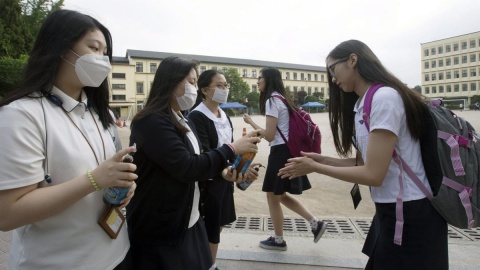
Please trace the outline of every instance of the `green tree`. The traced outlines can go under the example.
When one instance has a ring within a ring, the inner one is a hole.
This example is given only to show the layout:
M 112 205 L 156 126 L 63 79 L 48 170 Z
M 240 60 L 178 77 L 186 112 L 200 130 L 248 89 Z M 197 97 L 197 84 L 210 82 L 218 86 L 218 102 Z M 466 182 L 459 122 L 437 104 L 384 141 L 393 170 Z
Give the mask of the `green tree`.
M 2 10 L 2 16 L 0 16 L 0 57 L 8 57 L 19 58 L 23 54 L 27 54 L 33 40 L 22 18 L 21 7 L 18 0 L 2 0 L 0 3 L 0 10 Z
M 303 91 L 299 91 L 297 94 L 298 98 L 298 105 L 304 104 L 305 102 L 305 97 L 307 96 L 307 92 Z
M 245 104 L 248 98 L 248 96 L 247 96 L 250 91 L 248 84 L 241 78 L 239 73 L 238 73 L 237 69 L 233 68 L 229 68 L 224 75 L 227 81 L 230 85 L 230 89 L 228 101 L 231 102 L 238 102 L 242 104 Z
M 15 59 L 10 57 L 4 57 L 0 58 L 0 97 L 4 96 L 6 92 L 10 91 L 12 89 L 19 83 L 23 76 L 23 71 L 28 57 L 24 56 L 19 59 Z
M 417 85 L 413 88 L 416 92 L 417 92 L 421 94 L 421 90 L 422 90 L 421 86 Z
M 308 102 L 318 102 L 318 97 L 316 97 L 312 95 L 309 95 L 305 97 L 305 103 Z

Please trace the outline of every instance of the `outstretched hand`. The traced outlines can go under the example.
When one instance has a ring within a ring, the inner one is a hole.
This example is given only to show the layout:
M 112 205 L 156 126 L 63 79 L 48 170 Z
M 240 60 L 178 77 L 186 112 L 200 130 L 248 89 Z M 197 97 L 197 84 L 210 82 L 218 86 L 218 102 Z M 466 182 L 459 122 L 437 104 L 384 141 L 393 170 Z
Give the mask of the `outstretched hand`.
M 262 140 L 256 135 L 259 134 L 259 130 L 255 130 L 236 140 L 231 144 L 234 147 L 236 155 L 237 154 L 251 153 L 255 153 L 259 150 L 256 144 Z
M 292 158 L 288 159 L 284 167 L 280 169 L 278 174 L 282 179 L 285 178 L 293 179 L 300 176 L 306 175 L 314 171 L 314 167 L 317 162 L 310 156 L 315 156 L 315 153 L 310 153 L 300 152 L 304 157 L 300 157 Z

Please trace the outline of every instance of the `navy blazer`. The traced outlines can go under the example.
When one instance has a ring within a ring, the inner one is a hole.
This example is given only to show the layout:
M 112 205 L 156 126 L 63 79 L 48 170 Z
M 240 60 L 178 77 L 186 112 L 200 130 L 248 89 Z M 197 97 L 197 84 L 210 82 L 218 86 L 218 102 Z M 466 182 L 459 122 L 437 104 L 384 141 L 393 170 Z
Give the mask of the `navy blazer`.
M 181 242 L 188 227 L 193 201 L 195 182 L 212 178 L 228 166 L 227 161 L 234 158 L 234 152 L 226 145 L 198 155 L 194 154 L 194 149 L 186 135 L 179 135 L 169 117 L 156 113 L 134 122 L 130 137 L 130 145 L 136 142 L 137 150 L 134 156 L 134 162 L 137 166 L 136 174 L 138 175 L 136 192 L 134 196 L 127 207 L 127 219 L 130 242 L 135 243 L 140 243 L 154 246 L 159 245 L 175 245 Z M 189 124 L 190 128 L 198 139 L 194 126 Z

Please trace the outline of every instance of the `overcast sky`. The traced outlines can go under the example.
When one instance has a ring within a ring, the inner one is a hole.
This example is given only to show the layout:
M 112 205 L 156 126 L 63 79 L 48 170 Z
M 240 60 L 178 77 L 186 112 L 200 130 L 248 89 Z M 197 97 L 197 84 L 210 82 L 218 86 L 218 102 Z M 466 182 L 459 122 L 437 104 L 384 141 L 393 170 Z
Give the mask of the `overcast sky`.
M 168 0 L 65 0 L 64 8 L 76 10 L 92 16 L 109 28 L 113 37 L 114 56 L 125 56 L 127 49 L 131 49 L 261 60 L 308 65 L 325 66 L 325 56 L 340 42 L 350 39 L 357 39 L 366 43 L 376 54 L 388 69 L 411 87 L 421 84 L 421 43 L 480 31 L 480 0 L 329 0 Z

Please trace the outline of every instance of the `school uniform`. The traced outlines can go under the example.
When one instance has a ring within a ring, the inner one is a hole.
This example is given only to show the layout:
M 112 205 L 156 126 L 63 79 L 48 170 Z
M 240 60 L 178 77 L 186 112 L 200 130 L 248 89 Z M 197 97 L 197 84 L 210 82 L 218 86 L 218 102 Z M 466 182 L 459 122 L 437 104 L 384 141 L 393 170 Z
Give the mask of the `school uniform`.
M 130 144 L 136 143 L 137 151 L 134 157 L 134 162 L 137 166 L 136 172 L 138 176 L 135 195 L 127 207 L 127 221 L 131 247 L 128 255 L 132 269 L 207 269 L 213 264 L 204 225 L 198 210 L 199 194 L 198 181 L 213 178 L 224 168 L 228 166 L 228 160 L 234 157 L 233 151 L 226 145 L 200 155 L 200 148 L 194 127 L 183 118 L 175 114 L 178 122 L 191 130 L 185 135 L 179 135 L 169 118 L 159 113 L 155 113 L 133 122 L 130 140 Z
M 274 139 L 269 143 L 270 149 L 270 153 L 268 159 L 268 164 L 266 170 L 264 182 L 262 187 L 262 191 L 267 192 L 272 192 L 276 195 L 280 195 L 286 192 L 293 194 L 302 194 L 303 191 L 312 188 L 307 176 L 301 176 L 291 180 L 287 179 L 282 179 L 278 174 L 279 170 L 284 167 L 288 159 L 292 157 L 283 139 L 277 129 Z M 288 142 L 289 136 L 289 115 L 288 108 L 281 99 L 271 97 L 266 101 L 265 112 L 266 116 L 271 116 L 277 118 L 277 125 Z M 283 96 L 275 91 L 271 94 Z
M 203 181 L 199 183 L 200 191 L 200 212 L 204 220 L 209 242 L 215 244 L 220 243 L 220 227 L 229 224 L 235 221 L 236 217 L 233 192 L 234 192 L 234 187 L 233 183 L 226 180 L 222 177 L 221 172 L 208 181 Z M 229 117 L 220 109 L 220 117 L 217 118 L 202 102 L 187 116 L 192 124 L 193 123 L 197 131 L 198 136 L 201 143 L 203 152 L 208 152 L 227 143 L 233 142 L 233 128 Z
M 396 199 L 399 193 L 400 187 L 399 181 L 400 169 L 393 159 L 381 186 L 370 188 L 372 199 L 375 203 L 376 213 L 364 246 L 363 252 L 371 258 L 366 269 L 448 269 L 448 251 L 447 228 L 446 222 L 435 209 L 406 173 L 403 174 L 402 183 L 404 189 L 403 200 L 403 210 L 404 220 L 402 240 L 402 246 L 394 244 L 394 240 L 396 217 Z M 430 189 L 422 162 L 419 141 L 413 140 L 407 126 L 404 106 L 401 98 L 397 91 L 389 87 L 381 87 L 373 97 L 370 119 L 370 131 L 378 129 L 388 130 L 397 136 L 395 150 L 418 177 L 425 186 Z M 363 120 L 363 98 L 357 101 L 354 108 L 357 146 L 365 161 L 368 146 L 369 134 Z

